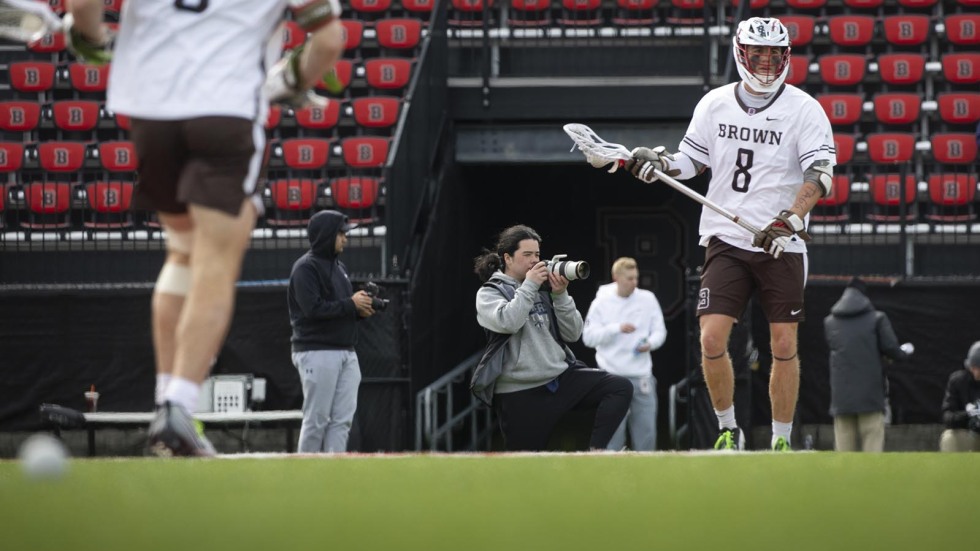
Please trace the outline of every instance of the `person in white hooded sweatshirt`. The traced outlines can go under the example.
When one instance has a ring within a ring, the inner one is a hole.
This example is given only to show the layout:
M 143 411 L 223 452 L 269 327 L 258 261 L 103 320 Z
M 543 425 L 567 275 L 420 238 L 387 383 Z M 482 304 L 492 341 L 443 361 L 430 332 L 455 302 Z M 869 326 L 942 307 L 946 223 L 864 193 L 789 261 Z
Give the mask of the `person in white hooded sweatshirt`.
M 657 407 L 656 379 L 653 375 L 651 351 L 660 348 L 666 340 L 667 332 L 661 308 L 654 294 L 648 290 L 638 289 L 638 268 L 635 259 L 624 257 L 616 260 L 612 267 L 613 282 L 600 287 L 591 305 L 585 321 L 583 340 L 585 345 L 596 349 L 596 361 L 599 368 L 613 374 L 628 378 L 633 384 L 634 390 L 629 412 L 609 442 L 608 450 L 624 450 L 628 430 L 631 447 L 633 451 L 653 451 L 656 445 Z

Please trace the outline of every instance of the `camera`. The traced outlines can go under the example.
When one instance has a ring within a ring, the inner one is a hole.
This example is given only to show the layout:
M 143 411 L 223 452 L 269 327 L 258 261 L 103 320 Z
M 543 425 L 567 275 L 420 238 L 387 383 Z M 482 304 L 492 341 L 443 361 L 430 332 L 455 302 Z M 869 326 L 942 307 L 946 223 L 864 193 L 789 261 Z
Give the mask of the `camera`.
M 372 298 L 372 308 L 376 311 L 382 311 L 386 309 L 390 303 L 390 299 L 385 299 L 378 296 L 381 292 L 381 287 L 374 282 L 367 282 L 364 286 L 365 293 Z
M 554 255 L 552 260 L 546 262 L 547 267 L 550 272 L 564 277 L 569 280 L 586 279 L 590 276 L 590 268 L 587 262 L 583 261 L 569 261 L 561 260 L 568 256 L 565 254 Z

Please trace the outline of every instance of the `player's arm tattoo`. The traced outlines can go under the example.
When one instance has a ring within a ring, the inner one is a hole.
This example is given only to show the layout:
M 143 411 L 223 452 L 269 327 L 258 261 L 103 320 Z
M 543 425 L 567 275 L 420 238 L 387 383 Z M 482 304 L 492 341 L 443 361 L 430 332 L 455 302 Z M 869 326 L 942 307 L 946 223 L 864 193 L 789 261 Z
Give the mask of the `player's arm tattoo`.
M 802 217 L 808 213 L 816 204 L 822 196 L 822 190 L 819 185 L 811 181 L 806 181 L 798 194 L 791 210 Z

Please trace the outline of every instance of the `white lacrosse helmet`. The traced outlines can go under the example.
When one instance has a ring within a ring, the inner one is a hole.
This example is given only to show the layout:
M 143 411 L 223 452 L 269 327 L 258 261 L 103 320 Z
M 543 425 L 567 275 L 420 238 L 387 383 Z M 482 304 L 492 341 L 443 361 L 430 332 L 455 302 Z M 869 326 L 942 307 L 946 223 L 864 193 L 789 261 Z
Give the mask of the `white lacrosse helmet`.
M 733 37 L 733 53 L 740 76 L 754 91 L 767 93 L 777 90 L 784 82 L 789 72 L 790 46 L 790 37 L 787 29 L 778 19 L 754 17 L 740 22 Z M 765 56 L 753 64 L 748 57 L 747 46 L 766 46 L 783 48 L 784 50 L 779 62 L 775 67 L 771 66 L 771 57 Z

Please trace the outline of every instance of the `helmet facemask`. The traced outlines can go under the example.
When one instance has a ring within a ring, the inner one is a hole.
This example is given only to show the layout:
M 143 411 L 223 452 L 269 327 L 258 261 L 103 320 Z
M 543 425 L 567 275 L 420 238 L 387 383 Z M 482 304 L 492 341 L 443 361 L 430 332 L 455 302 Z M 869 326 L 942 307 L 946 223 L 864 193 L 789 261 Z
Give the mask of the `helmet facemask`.
M 740 23 L 733 39 L 733 53 L 738 71 L 742 79 L 754 92 L 768 93 L 777 90 L 784 82 L 789 70 L 790 51 L 791 51 L 788 31 L 777 19 L 752 18 Z

